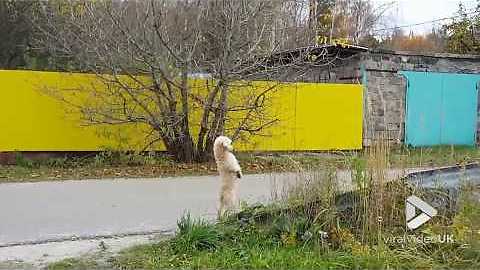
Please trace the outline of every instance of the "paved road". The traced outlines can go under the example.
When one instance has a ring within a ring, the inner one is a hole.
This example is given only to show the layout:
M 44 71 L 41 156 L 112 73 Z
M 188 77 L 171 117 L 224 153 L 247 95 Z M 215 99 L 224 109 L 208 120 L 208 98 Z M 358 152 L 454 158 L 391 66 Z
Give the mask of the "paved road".
M 0 184 L 0 247 L 32 242 L 78 237 L 91 237 L 99 235 L 126 234 L 130 233 L 169 230 L 174 230 L 178 218 L 188 211 L 194 216 L 200 216 L 214 219 L 216 214 L 219 182 L 217 176 L 196 176 L 155 179 L 84 180 L 78 181 L 23 183 L 12 183 Z M 240 199 L 249 203 L 269 200 L 273 194 L 282 193 L 285 187 L 297 181 L 298 175 L 292 174 L 246 175 L 240 182 Z M 339 170 L 337 177 L 346 190 L 351 185 L 349 172 Z M 391 171 L 390 178 L 404 173 L 400 171 Z
M 151 179 L 89 180 L 77 181 L 0 184 L 0 246 L 11 245 L 15 243 L 34 242 L 75 236 L 86 237 L 101 235 L 120 234 L 160 230 L 170 230 L 175 228 L 176 220 L 188 210 L 192 215 L 214 218 L 216 214 L 219 180 L 214 176 Z M 240 191 L 240 199 L 250 202 L 269 200 L 274 182 L 288 182 L 289 174 L 281 175 L 246 175 L 241 182 Z

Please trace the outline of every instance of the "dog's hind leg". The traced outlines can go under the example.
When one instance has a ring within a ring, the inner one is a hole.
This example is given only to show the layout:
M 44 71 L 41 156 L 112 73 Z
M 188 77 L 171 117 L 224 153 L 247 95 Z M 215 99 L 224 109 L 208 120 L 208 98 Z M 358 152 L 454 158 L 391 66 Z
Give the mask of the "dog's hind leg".
M 220 194 L 220 205 L 218 213 L 219 218 L 223 217 L 223 216 L 232 212 L 235 211 L 235 205 L 236 197 L 235 190 L 231 190 L 232 186 L 227 186 L 229 187 L 223 187 Z
M 223 192 L 221 192 L 220 195 L 220 205 L 218 211 L 218 219 L 221 219 L 225 214 L 226 206 L 224 200 Z

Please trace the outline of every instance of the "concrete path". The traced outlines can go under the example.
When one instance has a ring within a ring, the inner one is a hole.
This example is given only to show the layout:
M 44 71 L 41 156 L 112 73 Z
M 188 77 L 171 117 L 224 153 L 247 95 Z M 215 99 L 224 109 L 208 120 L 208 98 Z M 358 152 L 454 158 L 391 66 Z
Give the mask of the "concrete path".
M 78 181 L 23 183 L 10 183 L 0 184 L 0 261 L 16 259 L 20 256 L 12 256 L 12 249 L 32 245 L 41 246 L 49 243 L 76 240 L 97 240 L 105 236 L 117 236 L 122 237 L 153 233 L 171 232 L 175 229 L 177 219 L 188 211 L 194 216 L 214 219 L 216 215 L 219 181 L 216 176 L 194 176 L 173 178 L 149 179 L 86 180 Z M 284 173 L 286 174 L 271 174 L 245 175 L 240 184 L 240 199 L 249 203 L 264 202 L 281 193 L 289 186 L 299 181 L 298 174 Z M 352 187 L 349 171 L 338 171 L 337 178 L 344 190 Z M 404 171 L 390 171 L 388 178 L 394 178 L 405 173 Z

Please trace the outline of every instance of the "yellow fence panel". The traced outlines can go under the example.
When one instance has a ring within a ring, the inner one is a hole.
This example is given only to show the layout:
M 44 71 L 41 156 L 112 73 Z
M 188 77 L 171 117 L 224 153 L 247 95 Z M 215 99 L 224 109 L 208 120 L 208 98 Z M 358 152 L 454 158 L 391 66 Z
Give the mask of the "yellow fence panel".
M 106 125 L 86 126 L 78 112 L 70 109 L 62 102 L 43 92 L 42 89 L 52 88 L 66 90 L 80 87 L 95 87 L 95 76 L 86 74 L 74 74 L 51 72 L 13 71 L 0 70 L 0 151 L 96 151 L 108 149 L 131 150 L 141 149 L 145 144 L 144 139 L 149 130 L 147 126 L 135 125 L 126 125 L 118 126 Z M 278 119 L 278 121 L 261 131 L 261 136 L 250 137 L 245 140 L 236 142 L 236 148 L 245 151 L 286 151 L 307 150 L 358 149 L 362 148 L 362 85 L 300 83 L 283 83 L 267 94 L 265 114 L 271 119 Z M 192 132 L 195 136 L 199 130 L 200 108 L 192 108 Z M 231 104 L 242 95 L 252 91 L 233 86 L 231 91 Z M 278 82 L 251 82 L 250 87 L 261 90 Z M 202 92 L 207 82 L 193 79 L 194 91 Z M 234 128 L 233 124 L 242 117 L 241 113 L 231 113 L 228 128 Z M 165 150 L 160 143 L 154 149 Z M 260 123 L 265 120 L 257 119 Z
M 299 83 L 297 87 L 296 112 L 296 127 L 295 146 L 296 150 L 337 150 L 362 149 L 363 90 L 361 85 L 343 84 L 307 84 Z
M 94 81 L 94 75 L 76 74 L 49 72 L 14 71 L 0 70 L 0 151 L 95 151 L 109 149 L 124 149 L 141 148 L 143 138 L 138 130 L 146 129 L 145 127 L 129 126 L 86 126 L 81 120 L 79 114 L 67 108 L 64 103 L 42 92 L 47 87 L 67 89 L 90 84 Z
M 256 90 L 243 91 L 250 93 L 255 92 L 256 96 L 267 90 L 263 100 L 263 104 L 260 115 L 255 115 L 254 121 L 252 121 L 252 128 L 256 128 L 264 126 L 255 136 L 248 136 L 237 141 L 235 147 L 240 150 L 249 151 L 290 151 L 295 150 L 294 138 L 295 134 L 295 108 L 296 90 L 294 84 L 285 84 L 276 82 L 254 81 L 251 86 Z M 232 113 L 230 124 L 238 124 L 244 116 L 244 112 L 238 114 Z M 231 92 L 234 97 L 239 95 L 240 89 L 233 86 Z M 240 98 L 242 101 L 246 98 Z M 235 104 L 235 101 L 230 102 Z

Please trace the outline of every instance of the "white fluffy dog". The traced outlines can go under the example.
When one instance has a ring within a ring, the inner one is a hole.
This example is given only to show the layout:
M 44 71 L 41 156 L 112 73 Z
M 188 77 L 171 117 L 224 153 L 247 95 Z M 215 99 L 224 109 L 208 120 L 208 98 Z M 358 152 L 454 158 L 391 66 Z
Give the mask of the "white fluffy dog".
M 242 176 L 241 168 L 236 158 L 232 152 L 233 151 L 232 142 L 228 137 L 220 136 L 215 139 L 213 150 L 217 167 L 221 180 L 220 200 L 219 217 L 223 216 L 228 211 L 234 211 L 237 204 L 238 181 Z

